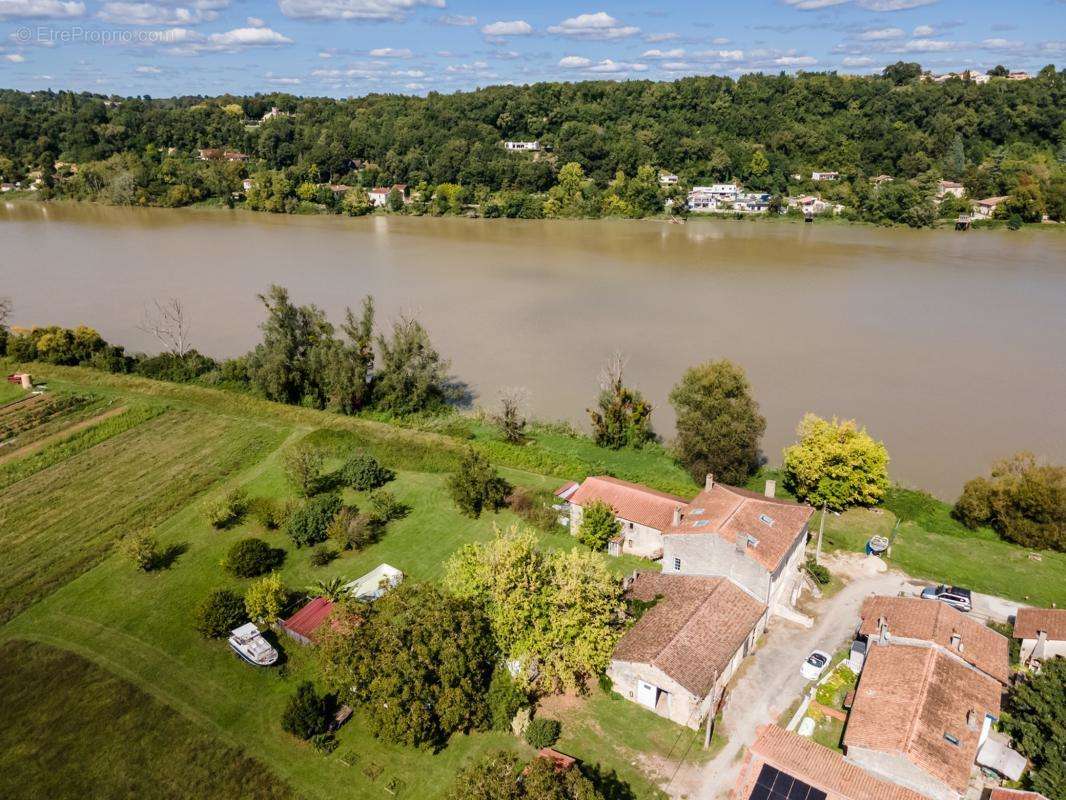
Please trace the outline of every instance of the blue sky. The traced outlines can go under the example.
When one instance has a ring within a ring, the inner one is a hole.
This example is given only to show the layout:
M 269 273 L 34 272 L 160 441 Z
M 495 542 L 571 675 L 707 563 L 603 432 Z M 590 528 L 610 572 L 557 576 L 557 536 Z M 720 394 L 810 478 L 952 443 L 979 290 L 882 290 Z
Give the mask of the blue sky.
M 282 90 L 305 95 L 357 96 L 372 92 L 447 92 L 492 84 L 600 78 L 669 79 L 686 75 L 833 69 L 853 73 L 871 72 L 897 60 L 918 61 L 935 72 L 995 66 L 1034 71 L 1048 63 L 1066 63 L 1066 0 L 751 0 L 736 2 L 679 0 L 657 4 L 610 1 L 580 2 L 497 3 L 465 0 L 0 0 L 0 87 L 24 89 L 60 88 L 130 95 L 216 94 Z

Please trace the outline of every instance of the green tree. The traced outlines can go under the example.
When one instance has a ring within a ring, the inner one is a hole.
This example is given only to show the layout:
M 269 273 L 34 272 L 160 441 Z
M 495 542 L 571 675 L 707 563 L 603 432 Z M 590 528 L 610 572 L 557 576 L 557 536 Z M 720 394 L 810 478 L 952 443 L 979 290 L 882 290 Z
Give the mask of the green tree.
M 526 692 L 512 677 L 506 667 L 498 666 L 495 670 L 489 687 L 486 700 L 489 710 L 492 730 L 509 731 L 514 717 L 521 709 L 529 706 L 530 701 Z
M 524 737 L 529 745 L 537 750 L 554 745 L 561 734 L 561 724 L 557 719 L 538 717 L 530 722 L 526 729 Z
M 344 195 L 341 202 L 341 210 L 349 216 L 361 216 L 369 214 L 373 211 L 373 205 L 365 189 L 358 186 L 347 191 Z
M 340 469 L 340 476 L 346 485 L 358 491 L 367 491 L 381 487 L 394 479 L 396 474 L 393 470 L 383 466 L 373 455 L 363 452 L 357 452 L 348 458 Z
M 560 772 L 551 760 L 537 757 L 524 766 L 514 753 L 501 750 L 489 753 L 463 767 L 457 774 L 451 789 L 445 796 L 446 800 L 604 800 L 604 796 L 581 770 L 574 768 Z M 618 798 L 630 797 L 632 793 L 625 785 L 615 782 Z
M 1066 796 L 1066 659 L 1056 658 L 1044 662 L 1039 674 L 1029 674 L 1010 689 L 1006 705 L 1009 714 L 1004 715 L 1004 728 L 1011 735 L 1015 748 L 1033 762 L 1029 780 L 1032 788 L 1049 798 L 1061 798 Z
M 385 204 L 388 211 L 395 213 L 403 212 L 405 206 L 402 192 L 394 186 L 387 195 Z
M 638 448 L 655 439 L 651 424 L 652 407 L 636 389 L 624 385 L 624 357 L 616 353 L 608 362 L 601 374 L 601 388 L 596 409 L 588 409 L 593 429 L 593 436 L 597 445 L 614 449 L 625 447 Z
M 798 498 L 817 506 L 827 505 L 831 510 L 840 510 L 853 505 L 870 506 L 882 501 L 889 486 L 887 470 L 889 459 L 885 446 L 868 435 L 865 428 L 859 429 L 854 420 L 823 419 L 813 414 L 806 414 L 797 427 L 798 442 L 784 450 L 784 486 Z
M 616 511 L 606 502 L 598 500 L 593 500 L 582 509 L 582 518 L 577 536 L 579 541 L 591 549 L 599 551 L 606 549 L 608 543 L 620 533 L 621 525 L 616 516 Z
M 223 562 L 223 568 L 232 575 L 239 578 L 247 578 L 259 576 L 279 566 L 284 558 L 284 550 L 271 548 L 269 544 L 260 538 L 249 537 L 237 541 L 231 545 Z
M 375 357 L 373 337 L 374 303 L 371 295 L 363 299 L 361 315 L 358 319 L 350 308 L 346 308 L 345 321 L 341 326 L 348 342 L 334 341 L 327 358 L 326 377 L 329 408 L 347 414 L 355 414 L 370 404 Z
M 751 394 L 751 388 L 742 368 L 725 359 L 689 368 L 671 392 L 670 400 L 677 414 L 677 437 L 674 443 L 675 457 L 701 485 L 708 473 L 725 483 L 742 485 L 758 469 L 760 457 L 759 442 L 765 430 L 766 422 Z
M 1044 200 L 1038 184 L 1026 175 L 1026 180 L 1020 183 L 1014 191 L 1003 204 L 1003 213 L 1008 216 L 1018 215 L 1023 222 L 1032 223 L 1041 222 L 1045 208 Z
M 394 323 L 390 339 L 381 334 L 377 339 L 380 356 L 380 367 L 374 383 L 375 404 L 384 411 L 401 415 L 442 409 L 446 402 L 449 364 L 432 345 L 428 333 L 420 323 L 410 317 L 402 317 Z
M 407 582 L 367 607 L 358 609 L 359 623 L 345 624 L 343 620 L 322 635 L 316 650 L 323 672 L 331 688 L 361 705 L 373 732 L 388 743 L 432 747 L 441 746 L 452 734 L 487 728 L 489 720 L 485 699 L 498 653 L 485 615 L 469 602 L 447 595 L 430 585 Z
M 246 591 L 244 599 L 245 611 L 250 619 L 264 623 L 272 624 L 281 618 L 288 603 L 289 591 L 284 585 L 279 574 L 274 571 L 251 583 Z
M 282 715 L 281 726 L 284 731 L 304 740 L 308 740 L 317 735 L 324 733 L 328 730 L 333 704 L 329 696 L 318 694 L 312 682 L 304 681 L 298 685 L 296 691 L 290 698 Z
M 315 494 L 321 482 L 323 462 L 323 455 L 319 449 L 305 443 L 301 443 L 287 450 L 284 455 L 284 466 L 286 478 L 290 486 L 301 496 L 309 497 Z
M 508 443 L 517 444 L 524 441 L 527 422 L 522 413 L 522 407 L 524 403 L 524 391 L 517 389 L 501 390 L 500 397 L 500 411 L 492 416 L 492 421 L 503 439 Z
M 762 149 L 756 149 L 752 155 L 749 163 L 748 172 L 749 176 L 758 178 L 763 176 L 769 171 L 770 165 L 765 153 Z
M 246 619 L 244 602 L 240 596 L 228 589 L 215 589 L 200 603 L 195 612 L 195 627 L 204 638 L 218 638 L 229 635 L 232 630 L 240 626 Z
M 159 564 L 161 556 L 158 541 L 150 532 L 143 531 L 127 535 L 122 541 L 121 546 L 122 551 L 135 565 L 141 571 L 148 572 L 156 568 Z
M 504 507 L 510 488 L 508 482 L 498 475 L 492 465 L 485 456 L 469 447 L 461 458 L 458 471 L 449 476 L 447 484 L 451 498 L 462 513 L 473 518 L 478 518 L 483 510 L 496 511 Z
M 290 513 L 285 525 L 286 532 L 297 547 L 310 546 L 326 540 L 328 526 L 340 510 L 342 505 L 341 498 L 336 494 L 331 493 L 313 497 Z

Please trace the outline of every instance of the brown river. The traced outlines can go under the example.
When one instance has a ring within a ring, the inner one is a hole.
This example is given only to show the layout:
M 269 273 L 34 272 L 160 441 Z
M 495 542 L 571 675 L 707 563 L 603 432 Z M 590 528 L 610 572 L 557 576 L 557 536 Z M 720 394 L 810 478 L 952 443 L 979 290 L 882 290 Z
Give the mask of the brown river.
M 726 356 L 746 368 L 768 423 L 763 449 L 775 464 L 804 411 L 856 418 L 889 447 L 893 478 L 949 498 L 993 460 L 1024 448 L 1060 462 L 1066 458 L 1066 236 L 1059 231 L 975 232 L 888 230 L 858 226 L 694 220 L 683 226 L 649 221 L 528 221 L 377 217 L 287 217 L 228 211 L 135 210 L 90 206 L 0 202 L 0 293 L 15 299 L 14 324 L 88 324 L 132 350 L 154 350 L 153 342 L 137 328 L 145 303 L 154 298 L 180 297 L 191 317 L 194 346 L 217 357 L 239 354 L 255 344 L 262 312 L 255 295 L 273 282 L 287 286 L 297 301 L 322 305 L 334 319 L 368 292 L 376 297 L 381 321 L 412 311 L 487 407 L 503 387 L 523 387 L 536 417 L 585 423 L 584 409 L 595 399 L 600 364 L 616 349 L 628 355 L 627 377 L 656 405 L 656 429 L 667 438 L 673 433 L 667 393 L 688 365 Z

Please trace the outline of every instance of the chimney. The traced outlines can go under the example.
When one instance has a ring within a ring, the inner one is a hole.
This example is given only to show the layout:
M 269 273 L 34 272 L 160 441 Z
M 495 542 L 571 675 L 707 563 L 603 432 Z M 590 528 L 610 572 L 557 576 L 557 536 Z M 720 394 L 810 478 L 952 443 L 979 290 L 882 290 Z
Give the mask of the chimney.
M 676 527 L 680 526 L 682 521 L 682 509 L 680 505 L 674 506 L 672 524 L 675 528 Z
M 735 546 L 737 554 L 746 554 L 748 543 L 748 536 L 745 534 L 738 534 L 735 541 Z
M 708 473 L 706 477 L 705 486 L 705 490 L 709 491 L 713 489 L 714 485 L 714 477 L 713 473 Z
M 972 731 L 976 731 L 978 727 L 977 720 L 977 713 L 975 709 L 972 708 L 968 710 L 966 720 L 968 729 Z
M 765 497 L 770 498 L 775 498 L 776 490 L 776 480 L 768 479 L 765 484 L 764 493 Z
M 963 647 L 961 634 L 957 631 L 953 631 L 950 637 L 950 648 L 960 653 L 963 651 Z
M 878 618 L 878 628 L 879 636 L 881 643 L 888 643 L 890 636 L 887 618 L 883 615 Z

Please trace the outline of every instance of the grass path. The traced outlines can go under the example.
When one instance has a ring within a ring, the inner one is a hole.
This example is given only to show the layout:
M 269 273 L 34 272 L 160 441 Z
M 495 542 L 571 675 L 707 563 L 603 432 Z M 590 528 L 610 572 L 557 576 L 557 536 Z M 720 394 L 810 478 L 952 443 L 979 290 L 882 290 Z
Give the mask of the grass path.
M 79 432 L 106 420 L 123 413 L 127 410 L 127 406 L 119 406 L 100 414 L 81 421 L 38 439 L 13 451 L 0 454 L 0 464 L 32 454 L 52 444 L 62 441 Z

